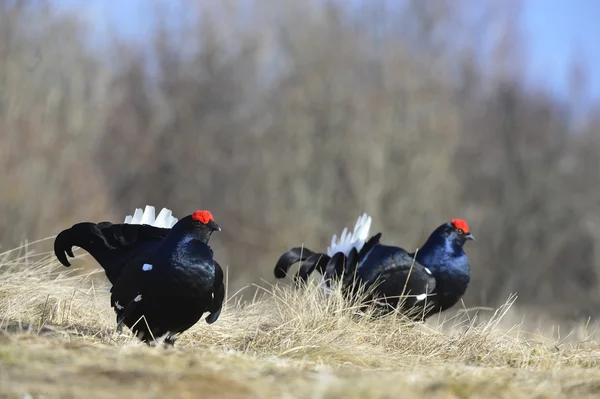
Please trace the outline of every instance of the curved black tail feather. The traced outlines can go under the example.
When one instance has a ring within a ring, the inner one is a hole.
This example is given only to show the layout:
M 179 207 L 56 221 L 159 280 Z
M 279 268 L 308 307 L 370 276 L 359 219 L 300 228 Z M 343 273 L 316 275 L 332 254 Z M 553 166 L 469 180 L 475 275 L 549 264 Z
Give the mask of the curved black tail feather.
M 330 287 L 333 281 L 341 276 L 344 270 L 347 258 L 345 254 L 341 252 L 336 252 L 330 259 L 325 268 L 325 272 L 323 276 L 326 286 Z
M 67 267 L 71 266 L 66 255 L 74 257 L 72 249 L 74 246 L 78 246 L 91 253 L 95 247 L 108 247 L 108 244 L 95 223 L 86 222 L 82 222 L 60 232 L 55 239 L 54 244 L 54 251 L 56 256 L 63 265 Z
M 314 252 L 307 248 L 303 247 L 295 247 L 282 254 L 277 263 L 274 270 L 274 274 L 276 278 L 280 279 L 285 278 L 290 267 L 295 263 L 299 261 L 304 261 L 310 256 L 314 255 Z
M 215 275 L 214 290 L 212 302 L 208 310 L 210 314 L 205 318 L 206 324 L 211 324 L 215 322 L 219 317 L 221 313 L 224 299 L 225 299 L 224 274 L 222 269 L 220 265 L 217 261 L 213 259 L 215 270 Z
M 71 265 L 66 255 L 74 257 L 73 250 L 74 246 L 80 247 L 89 253 L 104 269 L 109 280 L 113 285 L 120 272 L 121 267 L 131 258 L 133 252 L 128 250 L 135 244 L 138 250 L 142 246 L 155 243 L 161 240 L 169 233 L 170 229 L 154 227 L 149 225 L 127 224 L 113 224 L 109 222 L 94 223 L 88 222 L 81 222 L 59 233 L 54 242 L 54 252 L 60 262 L 67 267 Z
M 341 252 L 336 253 L 331 257 L 323 253 L 316 253 L 304 247 L 295 247 L 282 254 L 275 267 L 274 272 L 276 278 L 281 279 L 286 277 L 289 270 L 292 265 L 297 262 L 301 262 L 300 268 L 294 277 L 294 281 L 297 286 L 300 286 L 307 282 L 309 276 L 316 270 L 323 276 L 326 286 L 330 287 L 332 280 L 343 277 L 343 287 L 346 288 L 355 281 L 356 270 L 358 265 L 372 248 L 379 243 L 382 233 L 378 233 L 370 238 L 363 246 L 359 253 L 354 247 L 347 256 Z
M 294 279 L 297 286 L 300 286 L 307 282 L 309 276 L 316 270 L 323 275 L 325 271 L 326 266 L 331 258 L 327 255 L 322 253 L 314 253 L 303 261 Z

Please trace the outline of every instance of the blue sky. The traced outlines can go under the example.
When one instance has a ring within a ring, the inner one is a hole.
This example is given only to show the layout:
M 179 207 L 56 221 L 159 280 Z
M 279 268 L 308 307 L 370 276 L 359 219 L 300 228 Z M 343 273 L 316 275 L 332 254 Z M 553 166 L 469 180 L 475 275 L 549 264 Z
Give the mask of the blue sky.
M 596 99 L 600 99 L 600 0 L 526 0 L 523 18 L 523 28 L 528 37 L 527 47 L 530 55 L 529 76 L 539 82 L 544 82 L 557 93 L 563 93 L 566 89 L 565 77 L 567 76 L 572 57 L 575 54 L 588 64 L 589 88 L 588 94 Z
M 588 66 L 588 97 L 600 100 L 600 21 L 600 0 L 524 0 L 522 27 L 527 39 L 525 46 L 530 57 L 527 74 L 531 82 L 537 85 L 543 85 L 559 95 L 566 92 L 568 72 L 573 55 L 580 57 Z M 109 24 L 120 33 L 129 36 L 143 36 L 151 23 L 147 8 L 148 0 L 53 0 L 59 5 L 71 8 L 76 7 L 81 9 L 95 25 L 97 33 L 107 32 Z M 177 1 L 163 3 L 175 6 Z

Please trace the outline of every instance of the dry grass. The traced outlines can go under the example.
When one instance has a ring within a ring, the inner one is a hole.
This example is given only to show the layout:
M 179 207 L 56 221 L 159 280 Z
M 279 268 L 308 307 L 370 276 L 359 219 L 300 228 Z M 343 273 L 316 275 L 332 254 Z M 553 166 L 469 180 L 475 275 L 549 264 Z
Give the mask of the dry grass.
M 109 306 L 107 286 L 100 270 L 84 276 L 57 263 L 51 254 L 34 254 L 24 247 L 2 255 L 0 259 L 0 387 L 0 398 L 29 394 L 33 397 L 115 397 L 130 393 L 137 397 L 327 398 L 342 397 L 374 397 L 437 398 L 495 397 L 506 398 L 593 397 L 600 393 L 600 348 L 586 329 L 580 328 L 564 340 L 524 332 L 523 323 L 512 325 L 507 322 L 514 299 L 484 318 L 466 312 L 449 319 L 431 320 L 424 324 L 412 324 L 397 314 L 374 320 L 357 314 L 356 309 L 342 301 L 339 294 L 325 299 L 312 284 L 303 293 L 284 287 L 259 287 L 252 302 L 240 303 L 238 293 L 229 293 L 227 305 L 219 321 L 211 326 L 201 321 L 180 338 L 175 349 L 147 348 L 128 333 L 116 334 L 114 315 Z

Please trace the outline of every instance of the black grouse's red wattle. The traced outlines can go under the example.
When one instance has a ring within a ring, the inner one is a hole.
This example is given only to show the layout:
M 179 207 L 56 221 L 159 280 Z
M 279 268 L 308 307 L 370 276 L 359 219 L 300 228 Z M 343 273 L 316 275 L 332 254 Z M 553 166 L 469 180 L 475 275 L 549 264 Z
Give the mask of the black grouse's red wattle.
M 57 257 L 65 266 L 71 266 L 66 255 L 73 257 L 72 246 L 78 246 L 90 253 L 103 268 L 111 284 L 111 304 L 117 316 L 118 329 L 124 323 L 143 341 L 149 343 L 164 336 L 166 344 L 173 345 L 177 335 L 190 328 L 207 312 L 206 323 L 215 323 L 220 314 L 225 294 L 222 269 L 213 256 L 213 252 L 208 243 L 213 231 L 221 231 L 209 211 L 198 211 L 179 220 L 173 217 L 168 209 L 164 208 L 155 220 L 153 207 L 147 206 L 145 210 L 137 209 L 133 216 L 128 216 L 123 224 L 81 222 L 61 232 L 55 239 L 54 250 Z
M 466 240 L 473 239 L 466 222 L 460 219 L 455 219 L 439 226 L 429 237 L 424 246 L 414 253 L 410 253 L 399 247 L 380 244 L 381 232 L 368 239 L 372 219 L 364 213 L 356 222 L 353 233 L 344 228 L 338 242 L 335 234 L 326 253 L 316 253 L 306 248 L 300 247 L 291 248 L 281 256 L 276 265 L 274 271 L 276 278 L 284 278 L 292 265 L 297 262 L 302 262 L 294 280 L 299 284 L 305 282 L 313 271 L 318 271 L 322 276 L 322 285 L 327 291 L 333 281 L 341 281 L 342 291 L 346 294 L 356 293 L 356 288 L 361 285 L 372 292 L 371 298 L 387 312 L 399 306 L 399 299 L 403 296 L 402 310 L 410 310 L 415 319 L 425 319 L 435 313 L 443 311 L 451 307 L 464 295 L 470 280 L 470 267 L 463 246 Z

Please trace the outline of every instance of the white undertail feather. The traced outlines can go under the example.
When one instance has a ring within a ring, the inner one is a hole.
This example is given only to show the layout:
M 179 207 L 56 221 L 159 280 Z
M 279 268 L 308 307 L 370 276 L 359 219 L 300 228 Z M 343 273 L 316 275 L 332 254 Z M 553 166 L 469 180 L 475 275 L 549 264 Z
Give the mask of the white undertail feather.
M 427 296 L 428 294 L 426 293 L 421 294 L 416 296 L 416 301 L 418 302 L 424 300 Z
M 372 220 L 373 219 L 364 212 L 357 220 L 352 235 L 348 229 L 349 228 L 344 228 L 337 243 L 337 236 L 333 234 L 331 244 L 327 249 L 327 255 L 332 256 L 338 252 L 342 252 L 347 256 L 354 247 L 357 251 L 361 250 L 368 238 Z
M 124 222 L 126 224 L 145 224 L 161 228 L 170 228 L 177 223 L 178 219 L 172 216 L 172 211 L 166 208 L 163 208 L 155 219 L 155 210 L 154 206 L 146 205 L 146 206 L 143 212 L 141 208 L 136 208 L 136 209 L 133 215 L 127 215 Z

